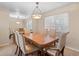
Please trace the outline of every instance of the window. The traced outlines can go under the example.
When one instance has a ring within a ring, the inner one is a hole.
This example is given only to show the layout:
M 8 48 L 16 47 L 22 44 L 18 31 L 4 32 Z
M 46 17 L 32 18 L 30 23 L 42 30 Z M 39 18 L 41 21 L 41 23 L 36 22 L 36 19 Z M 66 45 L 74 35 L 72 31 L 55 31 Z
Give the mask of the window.
M 59 32 L 60 31 L 65 31 L 65 32 L 69 31 L 69 20 L 68 13 L 63 13 L 65 14 L 54 15 L 56 16 L 50 16 L 45 18 L 44 28 L 49 30 L 53 29 Z
M 32 29 L 32 20 L 27 21 L 27 25 L 26 23 L 27 27 L 27 28 L 30 32 Z
M 54 22 L 55 24 L 54 16 L 50 16 L 50 17 L 45 18 L 45 22 L 44 26 L 45 24 L 45 29 L 51 30 L 49 29 L 55 29 L 55 25 Z

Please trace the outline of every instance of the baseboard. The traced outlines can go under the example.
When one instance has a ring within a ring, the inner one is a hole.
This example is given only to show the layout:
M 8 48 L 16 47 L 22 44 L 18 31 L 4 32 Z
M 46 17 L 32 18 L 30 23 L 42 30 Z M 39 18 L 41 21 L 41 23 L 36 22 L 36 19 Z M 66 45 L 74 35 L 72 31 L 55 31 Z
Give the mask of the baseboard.
M 8 46 L 9 45 L 13 44 L 13 42 L 14 41 L 10 40 L 7 42 L 2 42 L 0 43 L 0 47 Z
M 0 44 L 0 47 L 3 47 L 9 45 L 9 43 L 2 43 L 4 44 Z
M 66 46 L 66 48 L 79 52 L 79 50 L 71 47 Z

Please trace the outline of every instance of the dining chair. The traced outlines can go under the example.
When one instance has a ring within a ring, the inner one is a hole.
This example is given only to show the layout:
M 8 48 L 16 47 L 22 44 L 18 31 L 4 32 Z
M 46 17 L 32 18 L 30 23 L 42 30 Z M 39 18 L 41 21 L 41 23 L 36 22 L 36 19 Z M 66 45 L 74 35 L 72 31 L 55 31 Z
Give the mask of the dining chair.
M 17 31 L 9 35 L 9 39 L 10 39 L 12 43 L 16 44 L 17 48 L 16 46 L 15 54 L 16 54 L 20 55 L 18 54 L 19 48 L 18 38 L 17 35 Z
M 19 50 L 20 48 L 19 53 L 21 55 L 33 55 L 33 54 L 38 52 L 39 50 L 40 49 L 32 44 L 26 43 L 25 41 L 25 37 L 24 39 L 23 35 L 18 33 L 19 43 Z
M 61 54 L 62 54 L 63 57 L 64 55 L 64 51 L 66 40 L 66 35 L 68 34 L 64 33 L 61 35 L 60 34 L 59 41 L 58 40 L 57 45 L 54 47 L 49 47 L 46 51 L 48 54 L 49 55 L 57 56 Z
M 51 29 L 49 32 L 50 36 L 55 37 L 56 37 L 56 31 Z

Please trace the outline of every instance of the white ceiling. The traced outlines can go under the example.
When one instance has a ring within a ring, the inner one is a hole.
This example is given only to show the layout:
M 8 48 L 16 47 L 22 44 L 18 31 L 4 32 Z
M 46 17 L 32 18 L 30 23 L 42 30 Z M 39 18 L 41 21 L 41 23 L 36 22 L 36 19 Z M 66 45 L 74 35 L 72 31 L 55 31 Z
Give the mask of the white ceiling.
M 33 10 L 34 9 L 36 5 L 35 2 L 0 2 L 0 6 L 6 7 L 6 8 L 10 10 L 10 12 L 14 12 L 18 11 L 22 14 L 27 15 L 27 16 L 32 14 Z M 39 7 L 42 12 L 46 12 L 52 10 L 56 8 L 58 8 L 65 5 L 70 4 L 70 2 L 39 2 Z

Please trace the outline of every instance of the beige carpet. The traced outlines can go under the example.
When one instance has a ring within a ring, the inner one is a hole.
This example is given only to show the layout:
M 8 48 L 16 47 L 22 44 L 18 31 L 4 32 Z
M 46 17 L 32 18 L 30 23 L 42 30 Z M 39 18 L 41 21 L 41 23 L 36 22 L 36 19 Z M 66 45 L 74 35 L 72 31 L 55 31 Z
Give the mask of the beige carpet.
M 11 44 L 5 47 L 0 48 L 0 56 L 18 56 L 13 53 L 15 53 L 16 45 L 15 44 Z M 67 48 L 65 48 L 64 55 L 67 56 L 79 56 L 79 52 L 77 52 Z

